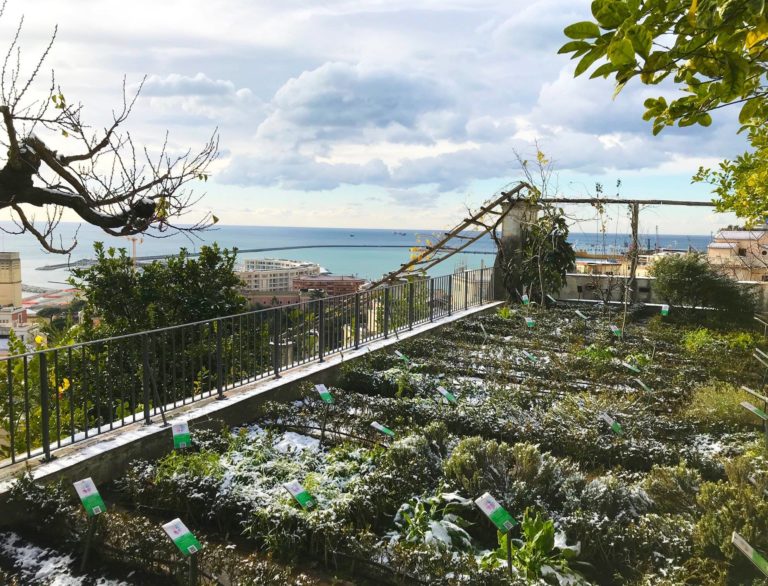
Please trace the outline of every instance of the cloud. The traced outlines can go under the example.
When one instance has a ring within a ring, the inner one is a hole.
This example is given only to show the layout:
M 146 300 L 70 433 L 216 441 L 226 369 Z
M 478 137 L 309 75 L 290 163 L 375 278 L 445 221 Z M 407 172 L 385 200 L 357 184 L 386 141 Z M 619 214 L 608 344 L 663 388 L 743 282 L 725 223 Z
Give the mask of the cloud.
M 232 81 L 226 80 L 213 80 L 201 72 L 191 77 L 178 74 L 171 74 L 164 77 L 157 75 L 151 75 L 145 81 L 142 92 L 145 96 L 154 97 L 193 96 L 234 96 L 241 99 L 251 96 L 251 91 L 246 88 L 237 89 Z
M 426 208 L 432 208 L 436 206 L 441 194 L 434 191 L 428 192 L 424 192 L 411 189 L 391 189 L 387 191 L 388 198 L 395 204 L 404 207 L 421 209 Z

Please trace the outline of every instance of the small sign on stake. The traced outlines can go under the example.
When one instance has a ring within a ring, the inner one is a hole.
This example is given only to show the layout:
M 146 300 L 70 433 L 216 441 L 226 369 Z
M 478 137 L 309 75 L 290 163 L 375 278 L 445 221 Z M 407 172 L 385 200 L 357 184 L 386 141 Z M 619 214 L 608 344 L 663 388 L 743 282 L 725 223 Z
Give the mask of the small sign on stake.
M 661 315 L 664 316 L 668 316 L 669 314 L 669 305 L 665 304 L 661 306 Z
M 172 425 L 172 430 L 174 446 L 175 449 L 180 449 L 189 448 L 191 445 L 191 436 L 187 422 L 180 422 Z
M 410 359 L 405 355 L 401 352 L 397 350 L 395 350 L 394 353 L 396 356 L 402 360 L 407 363 L 410 362 Z
M 522 351 L 522 352 L 525 358 L 526 358 L 530 361 L 535 364 L 538 360 L 537 357 L 525 350 Z
M 741 406 L 750 411 L 764 421 L 768 421 L 768 415 L 762 410 L 748 402 L 744 401 L 740 403 Z
M 575 312 L 577 316 L 585 321 L 586 322 L 590 318 L 579 310 L 576 310 Z
M 448 403 L 455 404 L 457 403 L 457 399 L 455 395 L 447 390 L 442 386 L 437 386 L 437 390 L 440 394 Z
M 548 294 L 547 293 L 546 298 L 554 305 L 556 305 L 557 304 L 557 300 L 550 295 Z
M 530 301 L 529 295 L 525 294 L 523 295 L 522 296 L 522 303 L 525 305 L 529 305 Z
M 320 398 L 327 404 L 333 404 L 334 400 L 332 395 L 324 384 L 315 384 L 315 389 L 319 394 Z
M 193 534 L 189 530 L 180 519 L 177 518 L 163 525 L 163 529 L 184 556 L 189 556 L 194 554 L 201 550 L 202 546 Z
M 381 433 L 388 436 L 393 437 L 395 436 L 395 433 L 391 430 L 375 421 L 371 423 L 371 427 L 372 427 Z
M 315 500 L 298 481 L 292 481 L 283 484 L 284 488 L 290 493 L 303 509 L 308 510 L 316 506 L 316 502 Z
M 73 483 L 81 502 L 89 517 L 98 515 L 106 511 L 106 506 L 95 485 L 91 477 Z
M 635 366 L 627 362 L 623 361 L 622 363 L 621 361 L 622 366 L 634 372 L 639 374 L 640 370 Z
M 533 318 L 526 316 L 525 318 L 526 326 L 529 328 L 533 328 L 535 325 L 535 321 Z
M 475 503 L 481 510 L 493 523 L 500 532 L 507 533 L 519 523 L 497 502 L 493 496 L 487 492 L 475 500 Z
M 732 544 L 738 548 L 764 575 L 768 576 L 768 561 L 749 544 L 741 535 L 734 531 L 732 535 Z
M 608 415 L 604 413 L 600 415 L 600 418 L 608 424 L 612 430 L 616 435 L 623 435 L 623 431 L 620 424 Z
M 621 337 L 622 333 L 622 330 L 615 325 L 611 324 L 609 327 L 614 336 L 619 337 Z

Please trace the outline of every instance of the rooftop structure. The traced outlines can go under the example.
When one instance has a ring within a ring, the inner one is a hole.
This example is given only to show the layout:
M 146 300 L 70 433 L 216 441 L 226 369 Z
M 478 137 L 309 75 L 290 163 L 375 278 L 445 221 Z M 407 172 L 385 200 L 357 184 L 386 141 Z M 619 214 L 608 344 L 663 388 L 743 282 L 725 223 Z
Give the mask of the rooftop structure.
M 316 276 L 320 274 L 320 266 L 313 263 L 281 259 L 246 259 L 241 270 L 236 273 L 244 284 L 244 291 L 274 292 L 295 290 L 293 285 L 295 278 Z
M 762 230 L 724 230 L 719 232 L 708 246 L 707 255 L 710 262 L 737 280 L 746 281 L 768 281 L 768 231 Z
M 366 283 L 366 280 L 352 276 L 326 275 L 319 275 L 294 279 L 293 288 L 301 291 L 308 290 L 319 290 L 323 291 L 329 296 L 333 296 L 354 293 L 358 291 L 362 285 Z
M 0 252 L 0 305 L 5 306 L 10 305 L 18 308 L 22 304 L 21 269 L 20 256 L 18 252 Z

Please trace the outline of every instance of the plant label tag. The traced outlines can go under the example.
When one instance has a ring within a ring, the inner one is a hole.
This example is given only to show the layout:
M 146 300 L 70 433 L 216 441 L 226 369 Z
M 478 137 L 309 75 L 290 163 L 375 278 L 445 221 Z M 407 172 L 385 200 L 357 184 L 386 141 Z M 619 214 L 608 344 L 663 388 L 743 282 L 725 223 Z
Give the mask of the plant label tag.
M 757 416 L 763 420 L 768 422 L 768 415 L 764 411 L 760 409 L 748 402 L 745 401 L 740 403 L 741 406 L 750 411 Z
M 194 554 L 201 550 L 202 546 L 192 533 L 188 529 L 181 520 L 177 518 L 163 525 L 163 529 L 184 556 L 189 556 Z
M 174 446 L 175 449 L 187 448 L 191 446 L 191 437 L 187 421 L 180 423 L 176 423 L 172 425 L 172 430 Z
M 661 306 L 661 315 L 664 316 L 668 316 L 669 314 L 669 305 L 665 304 Z
M 738 548 L 764 575 L 768 576 L 768 562 L 765 558 L 752 548 L 752 546 L 740 535 L 736 532 L 733 532 L 732 537 L 732 544 Z
M 527 359 L 533 363 L 537 363 L 538 360 L 537 357 L 530 353 L 524 350 L 523 349 L 523 354 Z
M 448 391 L 442 386 L 437 386 L 437 390 L 443 398 L 445 398 L 447 402 L 453 404 L 457 403 L 457 399 L 454 394 Z
M 284 488 L 289 492 L 300 505 L 302 508 L 307 510 L 315 507 L 316 503 L 314 498 L 310 495 L 298 481 L 292 481 L 283 484 Z
M 644 383 L 639 379 L 638 378 L 634 378 L 635 382 L 645 391 L 649 393 L 651 392 L 651 389 Z
M 551 296 L 552 295 L 547 294 L 546 297 L 552 304 L 557 304 L 557 303 L 556 299 Z
M 106 511 L 106 506 L 95 485 L 91 477 L 75 482 L 74 486 L 84 508 L 89 516 L 96 516 Z
M 522 295 L 522 303 L 525 305 L 529 305 L 530 301 L 529 297 L 527 294 L 523 294 L 525 295 Z
M 401 352 L 397 350 L 395 350 L 394 354 L 399 358 L 405 362 L 409 362 L 409 358 Z
M 315 385 L 315 389 L 318 393 L 320 397 L 325 403 L 330 404 L 334 403 L 333 397 L 324 384 Z
M 519 523 L 497 502 L 493 496 L 486 492 L 485 494 L 475 500 L 475 503 L 481 510 L 493 523 L 499 530 L 505 533 L 509 532 L 513 527 Z
M 395 433 L 391 430 L 375 421 L 371 423 L 371 427 L 372 427 L 381 433 L 388 436 L 393 437 L 395 436 Z
M 606 422 L 614 433 L 618 435 L 623 435 L 623 431 L 620 424 L 608 415 L 604 413 L 600 415 L 601 419 Z
M 529 328 L 533 328 L 535 325 L 535 321 L 533 318 L 529 317 L 526 316 L 525 318 L 526 326 Z
M 635 366 L 626 362 L 621 362 L 622 365 L 626 368 L 634 372 L 639 374 L 640 370 Z
M 614 336 L 619 337 L 621 337 L 622 331 L 622 330 L 615 325 L 611 324 L 609 327 Z
M 586 322 L 589 319 L 588 316 L 583 313 L 579 310 L 576 310 L 575 312 L 578 317 L 582 319 Z

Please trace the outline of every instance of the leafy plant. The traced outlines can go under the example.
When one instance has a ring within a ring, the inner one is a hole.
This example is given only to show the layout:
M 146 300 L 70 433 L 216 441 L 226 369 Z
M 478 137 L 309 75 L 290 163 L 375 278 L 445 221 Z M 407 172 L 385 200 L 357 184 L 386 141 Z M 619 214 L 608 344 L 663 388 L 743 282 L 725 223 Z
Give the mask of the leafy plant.
M 418 497 L 400 506 L 393 522 L 399 531 L 389 534 L 392 541 L 402 540 L 409 543 L 423 543 L 444 550 L 455 550 L 468 551 L 472 546 L 471 539 L 465 528 L 470 524 L 460 515 L 472 510 L 473 504 L 469 499 L 462 498 L 455 493 L 441 493 L 425 498 Z
M 498 308 L 496 313 L 499 317 L 503 319 L 511 319 L 515 313 L 509 306 L 505 305 Z

